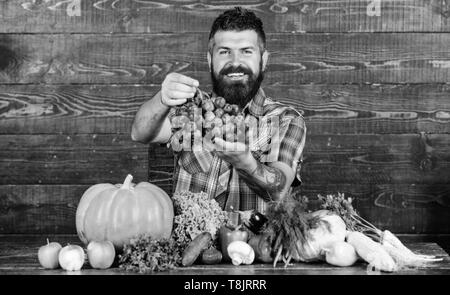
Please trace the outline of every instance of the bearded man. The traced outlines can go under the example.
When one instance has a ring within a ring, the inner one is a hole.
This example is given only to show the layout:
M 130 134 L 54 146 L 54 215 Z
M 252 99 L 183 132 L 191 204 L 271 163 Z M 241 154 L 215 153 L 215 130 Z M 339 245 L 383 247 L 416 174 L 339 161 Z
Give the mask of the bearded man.
M 194 192 L 206 192 L 210 198 L 215 199 L 224 210 L 255 210 L 264 213 L 268 203 L 286 197 L 294 180 L 299 181 L 297 177 L 305 143 L 306 128 L 303 116 L 293 108 L 280 103 L 266 96 L 261 86 L 268 61 L 269 54 L 266 48 L 266 38 L 261 20 L 251 11 L 237 7 L 220 14 L 213 23 L 210 34 L 207 56 L 213 88 L 211 94 L 213 98 L 222 97 L 230 104 L 239 105 L 244 116 L 252 116 L 261 120 L 278 121 L 276 129 L 277 135 L 267 138 L 257 138 L 258 148 L 250 148 L 246 142 L 230 142 L 219 137 L 214 139 L 212 147 L 198 151 L 182 151 L 176 153 L 176 163 L 173 181 L 173 192 L 189 191 Z M 172 135 L 171 116 L 175 107 L 182 105 L 194 96 L 199 86 L 199 80 L 177 73 L 170 73 L 165 77 L 160 90 L 154 97 L 144 103 L 138 111 L 133 122 L 131 135 L 133 140 L 145 143 L 168 143 Z M 274 130 L 258 130 L 257 137 L 273 133 Z M 273 125 L 263 124 L 264 128 L 270 129 Z

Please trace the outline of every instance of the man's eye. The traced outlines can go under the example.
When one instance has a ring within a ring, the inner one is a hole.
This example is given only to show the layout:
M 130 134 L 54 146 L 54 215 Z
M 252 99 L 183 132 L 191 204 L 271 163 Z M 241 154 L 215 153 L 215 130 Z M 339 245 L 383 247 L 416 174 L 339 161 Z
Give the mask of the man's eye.
M 244 54 L 249 55 L 253 54 L 253 51 L 251 50 L 246 50 L 245 49 Z
M 220 53 L 218 54 L 224 55 L 229 53 L 229 51 L 227 50 L 223 50 L 218 52 Z

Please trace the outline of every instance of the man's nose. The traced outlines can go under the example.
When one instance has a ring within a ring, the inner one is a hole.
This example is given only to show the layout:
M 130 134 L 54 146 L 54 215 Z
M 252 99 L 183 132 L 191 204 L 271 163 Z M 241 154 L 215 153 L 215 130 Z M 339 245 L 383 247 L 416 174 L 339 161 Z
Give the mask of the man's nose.
M 230 61 L 233 66 L 237 66 L 240 65 L 241 61 L 241 57 L 239 53 L 237 52 L 233 52 L 235 53 L 232 53 L 230 57 L 231 59 L 231 61 Z

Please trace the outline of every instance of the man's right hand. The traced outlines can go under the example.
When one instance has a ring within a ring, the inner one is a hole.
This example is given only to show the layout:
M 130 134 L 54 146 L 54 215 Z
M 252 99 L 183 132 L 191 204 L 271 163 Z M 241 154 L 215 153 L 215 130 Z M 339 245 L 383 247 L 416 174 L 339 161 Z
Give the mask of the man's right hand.
M 183 104 L 187 102 L 187 99 L 191 98 L 195 95 L 196 89 L 199 85 L 198 81 L 187 76 L 177 73 L 171 73 L 167 75 L 162 84 L 161 91 L 161 103 L 169 107 Z

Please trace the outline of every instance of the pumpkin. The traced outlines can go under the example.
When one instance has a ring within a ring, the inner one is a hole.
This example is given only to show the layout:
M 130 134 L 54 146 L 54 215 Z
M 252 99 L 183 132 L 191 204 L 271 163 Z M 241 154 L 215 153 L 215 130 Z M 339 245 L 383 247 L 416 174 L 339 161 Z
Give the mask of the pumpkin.
M 124 245 L 130 242 L 130 239 L 142 234 L 149 234 L 153 239 L 165 238 L 169 238 L 172 231 L 174 215 L 173 206 L 171 199 L 162 189 L 157 186 L 147 182 L 141 182 L 136 185 L 132 183 L 133 175 L 128 175 L 123 184 L 100 183 L 92 186 L 85 191 L 81 198 L 76 211 L 76 228 L 78 236 L 83 243 L 87 244 L 91 241 L 111 241 L 114 245 L 117 251 L 121 251 Z

